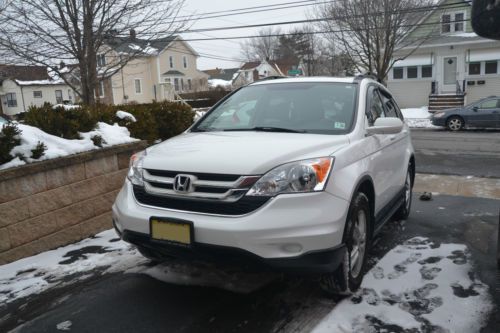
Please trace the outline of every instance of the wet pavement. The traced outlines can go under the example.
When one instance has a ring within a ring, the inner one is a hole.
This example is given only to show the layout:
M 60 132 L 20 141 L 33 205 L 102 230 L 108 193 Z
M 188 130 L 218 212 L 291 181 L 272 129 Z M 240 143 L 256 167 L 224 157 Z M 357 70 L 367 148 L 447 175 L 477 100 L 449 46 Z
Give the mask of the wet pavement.
M 208 287 L 184 286 L 162 282 L 143 274 L 129 274 L 115 273 L 102 276 L 96 273 L 84 282 L 46 291 L 39 295 L 16 301 L 0 311 L 0 332 L 16 328 L 15 332 L 59 332 L 66 327 L 72 332 L 309 332 L 336 306 L 336 301 L 321 292 L 315 278 L 278 276 L 258 290 L 247 294 L 236 293 Z M 416 236 L 426 237 L 437 246 L 447 243 L 465 244 L 469 249 L 476 276 L 490 288 L 490 293 L 496 306 L 500 306 L 500 276 L 496 266 L 496 242 L 498 231 L 500 200 L 444 196 L 438 195 L 426 202 L 415 200 L 410 218 L 403 222 L 389 222 L 375 241 L 369 260 L 370 269 L 390 250 Z M 496 333 L 500 324 L 498 307 L 490 317 L 487 325 L 482 332 Z M 453 292 L 466 298 L 475 294 L 473 290 L 456 285 Z M 452 260 L 459 263 L 468 258 L 457 252 Z M 430 278 L 438 272 L 427 270 L 421 274 Z M 67 260 L 73 260 L 82 254 L 76 252 L 69 254 Z

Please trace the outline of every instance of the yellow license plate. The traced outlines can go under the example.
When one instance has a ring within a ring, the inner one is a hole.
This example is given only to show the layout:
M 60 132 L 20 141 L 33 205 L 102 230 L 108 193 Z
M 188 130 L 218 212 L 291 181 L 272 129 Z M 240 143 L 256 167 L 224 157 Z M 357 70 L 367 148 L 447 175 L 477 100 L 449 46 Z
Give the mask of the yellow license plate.
M 190 245 L 192 241 L 192 236 L 191 232 L 192 226 L 190 223 L 177 221 L 170 221 L 166 219 L 151 218 L 151 237 L 156 240 L 161 240 L 186 245 Z

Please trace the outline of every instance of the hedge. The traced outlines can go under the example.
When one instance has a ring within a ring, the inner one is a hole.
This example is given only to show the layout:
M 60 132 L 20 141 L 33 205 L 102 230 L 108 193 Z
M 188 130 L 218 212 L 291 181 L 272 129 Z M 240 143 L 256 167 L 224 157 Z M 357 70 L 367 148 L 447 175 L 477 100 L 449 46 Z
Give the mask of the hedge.
M 179 134 L 188 128 L 193 122 L 194 113 L 189 105 L 166 101 L 146 104 L 110 105 L 99 104 L 92 107 L 85 107 L 67 110 L 61 107 L 55 108 L 50 104 L 46 104 L 40 107 L 31 107 L 22 117 L 27 125 L 35 126 L 52 135 L 69 139 L 79 139 L 79 132 L 88 132 L 94 129 L 99 121 L 110 124 L 117 123 L 128 128 L 132 136 L 152 143 L 158 140 L 164 140 Z M 134 123 L 129 119 L 121 119 L 116 117 L 116 111 L 119 110 L 131 113 L 138 120 Z

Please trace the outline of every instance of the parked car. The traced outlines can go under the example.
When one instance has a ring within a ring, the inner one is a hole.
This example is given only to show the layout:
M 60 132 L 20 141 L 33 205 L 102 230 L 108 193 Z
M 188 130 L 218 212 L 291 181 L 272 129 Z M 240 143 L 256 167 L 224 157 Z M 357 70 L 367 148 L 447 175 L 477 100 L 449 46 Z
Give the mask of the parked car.
M 410 211 L 415 164 L 409 130 L 396 103 L 387 89 L 371 78 L 301 78 L 268 80 L 251 84 L 232 93 L 216 105 L 185 133 L 133 155 L 127 179 L 113 206 L 113 223 L 121 238 L 135 245 L 147 257 L 158 260 L 171 256 L 192 260 L 221 261 L 275 269 L 279 271 L 320 274 L 321 286 L 329 292 L 343 294 L 357 289 L 361 283 L 372 238 L 390 218 L 406 219 Z M 241 108 L 246 116 L 241 116 Z
M 442 126 L 452 131 L 458 131 L 467 128 L 500 128 L 500 97 L 493 96 L 485 98 L 462 108 L 451 109 L 435 113 L 431 118 L 432 124 L 436 126 Z

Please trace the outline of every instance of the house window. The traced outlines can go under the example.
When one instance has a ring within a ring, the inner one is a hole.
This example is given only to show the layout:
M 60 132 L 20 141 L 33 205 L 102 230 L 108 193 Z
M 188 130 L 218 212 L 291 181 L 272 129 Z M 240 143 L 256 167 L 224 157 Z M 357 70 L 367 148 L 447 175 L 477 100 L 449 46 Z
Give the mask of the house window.
M 164 78 L 164 82 L 170 84 L 171 84 L 171 78 Z
M 497 74 L 498 70 L 498 62 L 496 61 L 487 61 L 485 64 L 485 74 Z
M 408 67 L 407 70 L 407 78 L 409 79 L 413 79 L 418 78 L 418 67 L 414 66 L 415 67 Z
M 179 91 L 179 80 L 178 78 L 174 78 L 174 87 L 175 91 Z
M 137 94 L 141 94 L 142 92 L 142 84 L 141 79 L 135 79 L 134 81 L 135 89 L 135 93 Z
M 180 79 L 181 85 L 181 91 L 184 91 L 184 82 L 183 78 Z
M 190 92 L 192 89 L 192 81 L 189 77 L 189 79 L 187 79 L 188 89 Z
M 463 13 L 456 13 L 455 16 L 454 31 L 457 32 L 463 32 L 464 30 L 464 24 L 465 14 Z
M 100 81 L 98 85 L 97 94 L 98 92 L 98 97 L 102 98 L 103 96 L 104 98 L 104 82 L 102 81 Z
M 72 100 L 72 92 L 70 88 L 68 91 L 68 94 L 69 100 Z
M 431 78 L 433 75 L 433 70 L 432 65 L 424 65 L 426 66 L 422 66 L 422 78 Z
M 441 17 L 441 33 L 464 32 L 465 30 L 465 12 L 456 12 L 458 13 L 447 14 L 443 14 Z
M 16 93 L 7 93 L 6 95 L 7 103 L 7 107 L 17 107 L 17 100 Z
M 174 68 L 174 61 L 173 56 L 170 56 L 169 59 L 169 64 L 170 68 Z
M 97 66 L 100 67 L 104 67 L 106 64 L 105 54 L 98 54 L 97 57 Z
M 399 68 L 393 68 L 393 78 L 396 79 L 403 79 L 403 68 L 401 67 L 397 67 Z
M 187 56 L 183 56 L 183 68 L 187 69 L 188 67 Z
M 33 91 L 33 97 L 36 98 L 42 98 L 42 91 Z
M 445 15 L 442 15 L 442 27 L 441 29 L 442 33 L 450 33 L 451 31 L 451 25 L 450 23 L 451 19 L 451 15 L 447 14 L 443 14 Z
M 474 63 L 469 63 L 469 75 L 479 75 L 481 71 L 481 63 L 479 62 L 472 62 Z
M 62 104 L 63 102 L 63 95 L 62 90 L 55 90 L 56 103 L 58 104 Z

